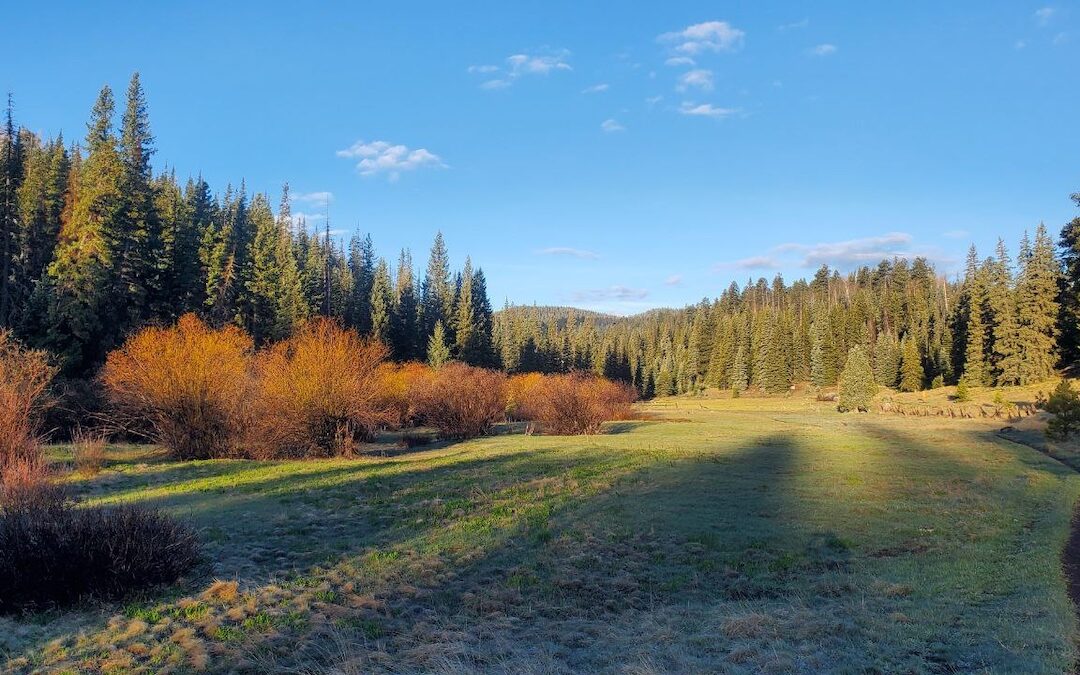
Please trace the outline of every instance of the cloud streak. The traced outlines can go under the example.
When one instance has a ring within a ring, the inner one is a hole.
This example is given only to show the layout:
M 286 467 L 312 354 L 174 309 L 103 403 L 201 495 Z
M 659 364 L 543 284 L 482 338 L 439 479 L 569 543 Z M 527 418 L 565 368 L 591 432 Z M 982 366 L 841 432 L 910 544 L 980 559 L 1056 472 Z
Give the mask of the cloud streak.
M 480 87 L 489 90 L 495 90 L 508 88 L 521 78 L 532 75 L 545 76 L 557 71 L 571 71 L 572 67 L 568 62 L 570 51 L 563 49 L 545 53 L 519 53 L 507 56 L 502 66 L 490 64 L 469 66 L 467 72 L 474 75 L 485 76 L 489 78 L 480 83 Z
M 698 89 L 702 91 L 711 91 L 714 87 L 713 71 L 706 69 L 695 69 L 686 72 L 679 76 L 676 86 L 676 90 L 682 92 L 692 88 Z
M 735 114 L 739 110 L 732 108 L 728 108 L 718 107 L 708 103 L 698 104 L 684 100 L 680 106 L 679 111 L 682 115 L 705 117 L 717 119 L 721 119 Z
M 572 296 L 575 302 L 631 301 L 638 301 L 646 299 L 649 294 L 647 290 L 632 288 L 620 285 L 615 285 L 610 287 L 601 289 L 588 289 L 575 291 Z
M 600 125 L 600 129 L 606 133 L 613 133 L 625 131 L 627 128 L 614 119 L 605 119 Z
M 537 251 L 538 254 L 543 255 L 560 256 L 571 257 L 586 260 L 595 260 L 600 258 L 599 254 L 589 250 L 579 249 L 571 247 L 548 247 Z
M 820 44 L 810 49 L 809 51 L 812 56 L 823 57 L 833 55 L 839 50 L 835 45 L 828 43 Z

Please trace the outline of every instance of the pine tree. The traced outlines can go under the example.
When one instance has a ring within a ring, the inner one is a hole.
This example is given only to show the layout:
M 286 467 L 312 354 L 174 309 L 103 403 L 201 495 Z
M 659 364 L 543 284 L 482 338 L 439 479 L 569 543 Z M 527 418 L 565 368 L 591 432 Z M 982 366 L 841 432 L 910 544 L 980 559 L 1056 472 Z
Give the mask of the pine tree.
M 70 218 L 63 225 L 54 258 L 48 269 L 47 333 L 42 343 L 57 354 L 68 372 L 80 373 L 104 359 L 104 355 L 117 344 L 119 336 L 116 326 L 106 324 L 107 306 L 114 302 L 107 294 L 112 251 L 107 241 L 105 230 L 121 219 L 124 204 L 123 193 L 124 169 L 112 130 L 114 104 L 111 89 L 104 87 L 96 101 L 88 128 L 86 160 L 75 162 L 80 166 Z
M 902 356 L 899 342 L 892 333 L 884 332 L 878 334 L 874 350 L 874 381 L 881 386 L 892 388 L 897 386 L 900 375 L 901 360 Z
M 1059 321 L 1060 337 L 1059 341 L 1063 365 L 1070 368 L 1080 364 L 1080 217 L 1076 217 L 1062 227 L 1058 244 L 1060 251 L 1063 273 L 1060 296 L 1061 307 Z M 1080 208 L 1080 192 L 1071 195 L 1073 200 Z
M 376 265 L 370 300 L 371 314 L 370 320 L 372 337 L 385 343 L 390 344 L 392 328 L 394 324 L 394 293 L 388 265 L 381 257 Z
M 791 384 L 790 333 L 787 329 L 782 315 L 777 315 L 772 318 L 767 332 L 763 349 L 764 355 L 764 372 L 762 384 L 762 388 L 769 393 L 779 393 L 787 391 Z
M 873 375 L 869 360 L 864 349 L 861 345 L 856 344 L 849 350 L 847 360 L 840 376 L 838 405 L 838 409 L 842 412 L 859 411 L 867 411 L 876 392 L 876 386 L 873 382 Z
M 1003 241 L 999 239 L 997 247 L 997 256 L 993 268 L 993 282 L 990 288 L 988 303 L 994 317 L 993 334 L 994 369 L 994 380 L 996 385 L 1014 385 L 1020 382 L 1022 370 L 1021 364 L 1022 352 L 1019 329 L 1016 318 L 1015 295 L 1012 278 L 1011 263 Z
M 438 369 L 450 361 L 450 352 L 445 331 L 441 320 L 436 322 L 427 345 L 427 362 L 430 367 Z
M 1016 310 L 1018 329 L 1018 341 L 1021 353 L 1018 384 L 1028 384 L 1042 381 L 1052 376 L 1058 359 L 1057 347 L 1059 307 L 1057 297 L 1060 279 L 1060 268 L 1054 254 L 1054 248 L 1044 225 L 1040 224 L 1037 229 L 1033 246 L 1024 246 L 1020 261 L 1020 274 L 1016 292 Z
M 399 258 L 395 288 L 394 322 L 391 340 L 394 358 L 403 361 L 420 358 L 418 339 L 418 307 L 415 289 L 411 254 L 408 249 L 402 249 Z
M 42 298 L 42 280 L 52 259 L 61 228 L 70 168 L 70 164 L 62 137 L 51 143 L 26 149 L 22 181 L 17 191 L 19 229 L 17 239 L 17 255 L 14 268 L 13 290 L 12 324 L 18 326 L 20 334 L 29 338 L 35 337 L 42 327 L 41 309 L 29 307 Z
M 917 344 L 914 338 L 908 334 L 901 342 L 901 363 L 899 389 L 905 392 L 913 392 L 922 390 L 925 379 L 925 374 Z
M 810 358 L 811 382 L 818 387 L 826 387 L 835 385 L 837 380 L 834 352 L 835 344 L 831 329 L 831 323 L 827 310 L 822 306 L 817 309 L 811 331 L 811 349 Z
M 965 339 L 963 357 L 963 378 L 972 386 L 983 386 L 988 383 L 990 374 L 987 359 L 988 330 L 985 321 L 986 299 L 986 286 L 983 270 L 979 267 L 976 249 L 973 244 L 968 252 L 967 269 L 964 282 L 964 304 L 961 317 Z
M 438 231 L 430 253 L 425 277 L 421 285 L 421 296 L 420 311 L 422 336 L 426 339 L 433 334 L 435 323 L 441 321 L 445 332 L 449 328 L 448 323 L 453 320 L 454 289 L 451 283 L 450 276 L 449 259 L 442 233 Z
M 21 177 L 22 163 L 20 143 L 20 135 L 15 127 L 12 97 L 9 92 L 7 103 L 5 125 L 3 135 L 0 139 L 0 327 L 10 326 L 13 307 L 13 274 L 17 247 L 17 235 L 19 228 L 17 194 Z
M 371 293 L 374 280 L 376 258 L 373 244 L 370 234 L 361 239 L 358 235 L 351 237 L 349 247 L 348 268 L 352 278 L 352 288 L 347 304 L 345 323 L 362 334 L 369 334 L 371 330 Z

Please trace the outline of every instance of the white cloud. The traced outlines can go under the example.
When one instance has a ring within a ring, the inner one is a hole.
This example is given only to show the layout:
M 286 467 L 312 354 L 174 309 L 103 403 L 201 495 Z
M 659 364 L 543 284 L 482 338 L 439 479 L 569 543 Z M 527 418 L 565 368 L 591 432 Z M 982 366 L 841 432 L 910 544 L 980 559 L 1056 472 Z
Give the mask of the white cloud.
M 617 121 L 613 119 L 607 119 L 602 122 L 600 126 L 603 131 L 608 133 L 626 131 L 625 127 Z
M 326 218 L 325 214 L 314 213 L 294 212 L 291 215 L 291 223 L 294 228 L 299 227 L 303 223 L 315 223 Z
M 825 264 L 841 268 L 848 268 L 864 264 L 874 264 L 884 259 L 895 257 L 911 258 L 919 255 L 912 251 L 912 237 L 909 233 L 893 232 L 882 235 L 835 242 L 825 242 L 813 244 L 786 243 L 776 247 L 773 252 L 791 254 L 797 257 L 799 265 L 806 268 L 815 268 Z
M 687 101 L 683 101 L 678 111 L 683 115 L 709 117 L 719 119 L 724 118 L 736 113 L 738 109 L 718 107 L 708 103 L 697 104 Z
M 292 195 L 292 201 L 299 203 L 306 203 L 316 205 L 325 205 L 333 200 L 333 194 L 328 191 L 317 191 L 308 193 L 299 193 Z
M 681 66 L 692 66 L 696 65 L 695 59 L 685 56 L 674 56 L 676 57 L 671 57 L 665 60 L 665 65 L 674 67 Z
M 510 80 L 502 79 L 492 79 L 484 82 L 480 85 L 482 89 L 493 90 L 508 88 L 512 84 Z
M 741 47 L 746 33 L 724 21 L 709 21 L 689 26 L 682 30 L 664 33 L 657 38 L 661 43 L 670 44 L 675 51 L 684 54 L 692 55 L 706 52 L 733 51 Z
M 404 145 L 391 143 L 384 141 L 365 142 L 361 140 L 346 149 L 337 151 L 337 156 L 345 158 L 358 159 L 357 168 L 362 176 L 370 176 L 386 172 L 390 180 L 397 180 L 401 172 L 409 171 L 421 168 L 446 168 L 446 165 L 439 156 L 424 148 L 411 149 Z
M 806 28 L 809 24 L 809 18 L 804 18 L 801 20 L 779 25 L 776 30 L 785 31 Z
M 834 44 L 824 43 L 825 44 L 820 44 L 810 49 L 810 55 L 822 57 L 831 55 L 837 52 L 838 48 Z
M 620 301 L 627 301 L 642 300 L 648 297 L 648 290 L 631 288 L 620 285 L 615 285 L 608 288 L 580 290 L 573 293 L 573 299 L 579 302 Z
M 470 74 L 493 76 L 481 83 L 481 88 L 491 90 L 503 89 L 512 85 L 517 79 L 529 75 L 547 75 L 556 71 L 569 71 L 573 69 L 568 61 L 570 54 L 568 50 L 564 49 L 546 53 L 531 54 L 523 53 L 514 54 L 506 58 L 503 66 L 489 65 L 477 65 L 471 66 L 467 69 Z
M 1045 6 L 1036 10 L 1034 13 L 1035 18 L 1040 25 L 1047 25 L 1057 12 L 1055 8 L 1049 6 Z
M 713 74 L 711 70 L 703 69 L 694 69 L 682 74 L 678 79 L 676 87 L 677 91 L 685 91 L 691 88 L 696 88 L 705 91 L 711 91 L 714 86 Z
M 599 259 L 600 255 L 592 251 L 568 247 L 551 247 L 542 249 L 535 252 L 541 255 L 565 256 L 588 260 L 594 260 Z
M 605 83 L 600 83 L 585 88 L 582 91 L 583 94 L 589 94 L 605 92 L 609 89 L 609 84 Z
M 771 256 L 752 256 L 733 261 L 718 263 L 713 266 L 714 271 L 730 270 L 732 269 L 745 270 L 777 269 L 781 266 L 778 260 Z
M 653 106 L 663 100 L 663 96 L 658 95 L 646 98 L 645 101 L 650 107 Z
M 682 285 L 683 281 L 683 276 L 680 274 L 674 274 L 667 277 L 664 282 L 665 286 L 678 286 Z

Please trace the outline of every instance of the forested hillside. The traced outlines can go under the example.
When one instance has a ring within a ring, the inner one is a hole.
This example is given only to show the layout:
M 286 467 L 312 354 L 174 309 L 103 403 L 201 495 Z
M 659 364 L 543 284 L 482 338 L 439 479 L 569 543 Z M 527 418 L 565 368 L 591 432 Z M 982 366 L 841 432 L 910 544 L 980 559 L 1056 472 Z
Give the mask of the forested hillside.
M 925 259 L 894 259 L 844 274 L 824 266 L 810 279 L 786 283 L 781 277 L 728 287 L 716 299 L 680 310 L 658 310 L 625 319 L 575 309 L 512 306 L 493 314 L 483 271 L 466 257 L 462 270 L 453 271 L 442 235 L 437 233 L 423 275 L 415 270 L 408 249 L 389 260 L 378 255 L 370 237 L 357 233 L 346 244 L 293 218 L 287 184 L 275 210 L 266 194 L 250 194 L 242 181 L 215 191 L 200 175 L 179 179 L 173 171 L 153 173 L 154 142 L 143 89 L 137 73 L 131 80 L 119 119 L 112 91 L 104 87 L 93 106 L 85 139 L 41 138 L 16 124 L 10 99 L 0 151 L 0 323 L 30 345 L 52 351 L 69 376 L 90 375 L 133 330 L 194 312 L 213 325 L 237 324 L 262 345 L 286 337 L 308 319 L 323 314 L 387 343 L 395 360 L 454 359 L 513 372 L 591 370 L 633 383 L 644 397 L 716 388 L 778 392 L 805 381 L 824 388 L 835 384 L 850 346 L 866 345 L 879 384 L 910 390 L 965 380 L 972 384 L 1025 384 L 1046 378 L 1059 365 L 1077 361 L 1080 330 L 1080 218 L 1064 226 L 1058 253 L 1047 229 L 1040 224 L 1012 259 L 1003 243 L 985 260 L 972 247 L 962 280 L 949 280 Z

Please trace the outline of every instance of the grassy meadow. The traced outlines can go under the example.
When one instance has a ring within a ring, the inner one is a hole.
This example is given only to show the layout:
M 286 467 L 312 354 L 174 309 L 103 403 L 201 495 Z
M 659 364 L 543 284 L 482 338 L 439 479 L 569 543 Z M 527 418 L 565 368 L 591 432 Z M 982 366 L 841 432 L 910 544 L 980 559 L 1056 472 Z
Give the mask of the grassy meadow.
M 89 505 L 135 501 L 160 507 L 198 527 L 205 557 L 201 570 L 178 587 L 118 604 L 0 619 L 0 661 L 4 672 L 627 672 L 1064 672 L 1074 666 L 1076 623 L 1060 564 L 1080 475 L 1032 448 L 997 435 L 1002 421 L 836 414 L 830 404 L 801 399 L 665 399 L 642 407 L 648 420 L 614 423 L 602 437 L 505 436 L 404 450 L 387 443 L 361 459 L 283 462 L 228 461 L 171 462 L 150 446 L 111 446 L 102 472 L 90 477 L 69 473 L 63 480 Z M 57 447 L 52 458 L 65 463 L 67 449 Z

